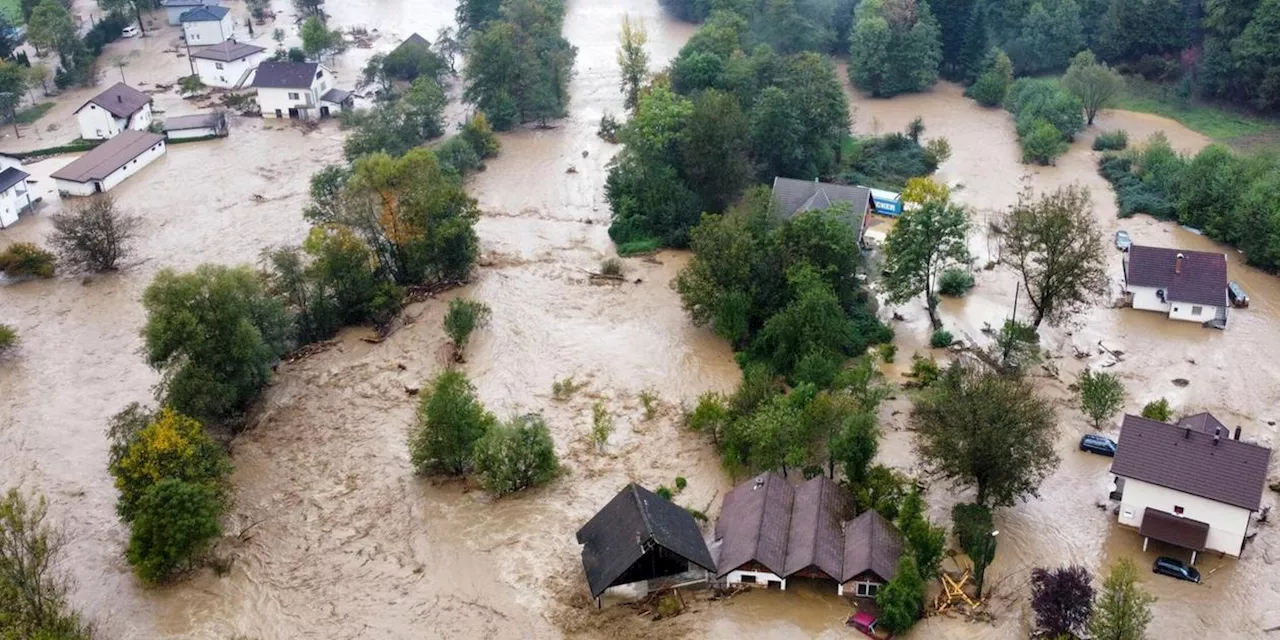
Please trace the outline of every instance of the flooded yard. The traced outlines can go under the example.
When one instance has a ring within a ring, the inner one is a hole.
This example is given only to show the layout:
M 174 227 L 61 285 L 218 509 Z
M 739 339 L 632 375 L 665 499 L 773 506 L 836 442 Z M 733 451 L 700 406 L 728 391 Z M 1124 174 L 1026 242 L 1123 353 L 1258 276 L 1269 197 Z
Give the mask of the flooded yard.
M 456 484 L 414 478 L 404 442 L 417 399 L 407 393 L 446 366 L 442 299 L 410 307 L 411 324 L 375 346 L 350 329 L 332 350 L 282 368 L 233 448 L 235 498 L 219 553 L 232 560 L 225 576 L 206 570 L 172 587 L 141 588 L 121 557 L 127 534 L 114 515 L 115 492 L 106 471 L 105 421 L 129 402 L 149 400 L 156 378 L 140 355 L 141 292 L 160 268 L 189 269 L 203 262 L 253 263 L 266 246 L 300 242 L 308 228 L 301 215 L 311 173 L 341 157 L 342 132 L 331 122 L 308 134 L 287 125 L 234 117 L 229 139 L 176 146 L 114 192 L 121 207 L 145 219 L 135 261 L 120 274 L 84 279 L 69 276 L 0 287 L 0 322 L 16 325 L 24 344 L 0 369 L 0 483 L 41 490 L 72 539 L 66 565 L 77 581 L 72 599 L 112 638 L 251 638 L 586 637 L 846 637 L 843 600 L 812 589 L 749 593 L 653 626 L 624 609 L 597 611 L 588 599 L 573 532 L 631 479 L 651 487 L 684 475 L 690 483 L 677 502 L 714 514 L 731 483 L 708 445 L 680 428 L 679 406 L 707 390 L 732 391 L 740 375 L 728 344 L 690 324 L 670 283 L 689 256 L 675 251 L 626 261 L 627 282 L 598 287 L 584 273 L 612 254 L 603 188 L 609 158 L 619 149 L 594 135 L 602 113 L 623 111 L 614 54 L 622 13 L 646 21 L 654 69 L 673 57 L 694 29 L 665 16 L 655 0 L 569 0 L 564 36 L 579 49 L 569 117 L 549 128 L 504 134 L 502 154 L 468 185 L 481 206 L 482 265 L 469 287 L 449 295 L 470 295 L 493 308 L 493 320 L 472 342 L 464 368 L 487 405 L 501 416 L 536 411 L 544 413 L 566 470 L 548 486 L 496 502 Z M 1209 141 L 1167 119 L 1110 111 L 1052 168 L 1022 166 L 1010 116 L 964 100 L 958 87 L 942 84 L 929 93 L 884 101 L 850 94 L 859 133 L 901 130 L 916 116 L 924 117 L 927 137 L 947 136 L 954 152 L 938 179 L 963 185 L 957 197 L 975 211 L 971 244 L 980 266 L 995 257 L 986 222 L 1016 200 L 1024 173 L 1038 191 L 1077 181 L 1089 187 L 1104 234 L 1123 227 L 1140 243 L 1229 252 L 1232 276 L 1252 295 L 1252 308 L 1233 312 L 1229 330 L 1220 332 L 1138 311 L 1098 306 L 1068 326 L 1042 331 L 1058 375 L 1037 380 L 1060 407 L 1062 467 L 1043 485 L 1041 498 L 997 513 L 1001 548 L 987 578 L 996 595 L 992 626 L 936 617 L 921 624 L 909 638 L 1026 638 L 1025 584 L 1030 567 L 1080 563 L 1096 571 L 1122 555 L 1148 563 L 1161 548 L 1142 554 L 1141 539 L 1095 506 L 1106 493 L 1108 460 L 1078 452 L 1074 444 L 1088 428 L 1066 387 L 1086 365 L 1103 366 L 1110 357 L 1073 358 L 1072 345 L 1098 355 L 1098 341 L 1126 353 L 1110 370 L 1129 387 L 1128 411 L 1164 395 L 1179 413 L 1207 410 L 1267 444 L 1275 441 L 1280 385 L 1280 281 L 1242 265 L 1238 255 L 1184 230 L 1145 218 L 1120 220 L 1089 143 L 1098 129 L 1126 128 L 1135 140 L 1162 129 L 1179 150 L 1194 151 Z M 1280 533 L 1265 525 L 1240 561 L 1204 556 L 1200 586 L 1144 575 L 1145 586 L 1158 596 L 1151 637 L 1259 638 L 1280 597 Z M 331 0 L 333 24 L 377 30 L 373 49 L 353 49 L 335 61 L 340 86 L 350 87 L 365 59 L 415 31 L 429 38 L 453 20 L 448 0 Z M 979 284 L 966 298 L 943 302 L 943 320 L 957 334 L 981 341 L 983 324 L 1000 325 L 1013 305 L 1015 279 L 999 268 L 975 273 Z M 32 165 L 46 208 L 0 234 L 0 244 L 44 238 L 60 205 L 47 175 L 72 159 L 67 155 Z M 884 408 L 882 461 L 908 471 L 916 467 L 905 422 L 910 401 L 901 393 Z M 929 323 L 919 302 L 898 307 L 899 362 L 926 347 Z M 589 443 L 591 406 L 599 400 L 612 412 L 618 428 L 604 454 Z M 948 523 L 951 504 L 966 497 L 935 483 L 929 494 L 934 520 Z M 161 68 L 126 66 L 125 75 L 181 75 L 186 60 L 169 53 Z M 94 91 L 63 97 L 45 121 L 75 124 L 68 114 Z M 587 385 L 572 398 L 557 402 L 551 383 L 569 376 Z M 646 421 L 638 395 L 656 391 L 664 408 Z M 168 46 L 157 36 L 121 44 L 149 51 Z M 156 103 L 175 113 L 187 103 L 168 93 Z M 291 7 L 277 1 L 278 24 L 292 25 Z M 62 127 L 41 133 L 42 147 L 64 138 Z M 30 148 L 7 137 L 0 148 Z M 1120 279 L 1120 254 L 1110 264 Z

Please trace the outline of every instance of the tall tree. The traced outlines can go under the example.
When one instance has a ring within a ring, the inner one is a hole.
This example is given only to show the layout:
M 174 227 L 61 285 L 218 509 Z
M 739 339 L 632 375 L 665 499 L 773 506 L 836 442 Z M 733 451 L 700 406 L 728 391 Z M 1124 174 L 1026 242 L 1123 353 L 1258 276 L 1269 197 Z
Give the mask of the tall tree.
M 1067 65 L 1071 57 L 1085 45 L 1079 7 L 1074 0 L 1056 0 L 1047 6 L 1038 0 L 1032 3 L 1023 20 L 1021 35 L 1010 47 L 1016 68 L 1020 74 L 1038 74 L 1062 69 Z
M 967 90 L 967 94 L 985 107 L 996 107 L 1001 105 L 1009 88 L 1013 82 L 1014 71 L 1012 63 L 1008 55 L 998 48 L 992 48 L 983 64 L 981 73 L 973 85 Z
M 462 372 L 451 370 L 439 374 L 424 391 L 419 403 L 416 427 L 410 438 L 411 461 L 417 473 L 424 474 L 435 472 L 459 476 L 470 468 L 476 443 L 497 423 L 496 418 L 488 412 L 476 396 L 476 389 Z
M 621 72 L 620 89 L 624 96 L 624 107 L 633 111 L 638 105 L 640 92 L 648 74 L 649 55 L 645 50 L 647 34 L 643 21 L 632 24 L 629 15 L 624 14 L 621 33 L 619 37 L 620 45 L 617 54 L 617 59 Z
M 455 19 L 459 26 L 459 37 L 464 40 L 472 32 L 484 29 L 487 25 L 500 17 L 501 0 L 460 0 L 455 10 Z
M 914 0 L 865 0 L 857 6 L 850 40 L 850 80 L 860 88 L 877 97 L 888 97 L 905 92 L 921 91 L 933 85 L 938 78 L 938 69 L 943 57 L 939 26 L 927 2 Z
M 748 154 L 750 143 L 750 123 L 734 96 L 715 90 L 707 90 L 694 97 L 693 106 L 679 140 L 680 168 L 688 184 L 702 198 L 702 211 L 723 212 L 732 201 L 736 200 L 750 179 L 752 172 Z
M 1104 63 L 1099 63 L 1091 51 L 1085 50 L 1074 56 L 1063 80 L 1064 86 L 1082 102 L 1086 116 L 1087 125 L 1092 125 L 1098 112 L 1111 104 L 1114 98 L 1124 87 L 1124 79 Z
M 1087 188 L 1069 185 L 1035 201 L 1029 190 L 1025 191 L 1007 217 L 1002 262 L 1012 267 L 1021 279 L 1035 313 L 1033 324 L 1037 328 L 1046 319 L 1052 324 L 1059 323 L 1079 311 L 1097 297 L 1106 293 L 1110 284 L 1106 271 L 1106 261 L 1101 234 L 1091 207 L 1091 199 Z
M 876 603 L 880 611 L 879 624 L 892 633 L 903 634 L 912 627 L 919 618 L 923 607 L 925 585 L 912 554 L 903 554 L 899 560 L 894 578 L 878 590 L 876 597 Z
M 910 420 L 916 433 L 916 448 L 920 456 L 939 474 L 959 484 L 976 486 L 978 504 L 992 507 L 1013 505 L 1018 500 L 1037 495 L 1038 486 L 1057 466 L 1059 459 L 1054 450 L 1057 428 L 1053 407 L 1026 381 L 1018 377 L 1006 376 L 957 361 L 946 372 L 916 403 Z
M 56 0 L 42 0 L 34 8 L 28 21 L 28 38 L 33 45 L 40 48 L 50 49 L 58 52 L 64 69 L 69 69 L 75 66 L 75 52 L 82 47 L 74 22 L 64 6 Z
M 936 311 L 938 301 L 935 292 L 935 280 L 947 266 L 969 261 L 969 254 L 965 243 L 968 221 L 964 209 L 944 199 L 930 199 L 915 210 L 905 212 L 887 238 L 885 248 L 885 269 L 884 286 L 892 303 L 901 304 L 922 293 L 925 297 L 927 310 L 934 329 L 942 327 Z
M 1144 640 L 1146 629 L 1152 618 L 1149 606 L 1156 600 L 1138 585 L 1137 570 L 1130 558 L 1123 558 L 1111 567 L 1096 600 L 1092 617 L 1087 625 L 1090 636 L 1097 640 Z
M 1123 405 L 1125 389 L 1117 376 L 1103 372 L 1095 373 L 1087 368 L 1080 376 L 1077 382 L 1079 389 L 1079 401 L 1081 409 L 1092 421 L 1095 430 L 1099 430 L 1103 422 L 1115 415 Z
M 1073 565 L 1050 570 L 1042 568 L 1033 569 L 1031 577 L 1032 591 L 1032 608 L 1035 613 L 1037 629 L 1049 638 L 1078 637 L 1083 631 L 1092 614 L 1094 592 L 1089 571 L 1081 566 Z

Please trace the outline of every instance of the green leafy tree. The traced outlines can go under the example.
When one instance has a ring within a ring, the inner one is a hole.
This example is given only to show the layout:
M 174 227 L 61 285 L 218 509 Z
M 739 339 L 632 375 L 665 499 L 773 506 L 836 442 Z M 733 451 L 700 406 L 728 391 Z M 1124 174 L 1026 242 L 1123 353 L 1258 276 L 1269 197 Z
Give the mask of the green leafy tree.
M 136 519 L 145 496 L 150 489 L 166 478 L 194 484 L 207 485 L 219 501 L 225 498 L 231 466 L 223 449 L 208 436 L 199 422 L 167 408 L 153 416 L 127 411 L 114 418 L 110 432 L 112 453 L 108 468 L 120 493 L 116 510 L 123 521 L 131 523 Z
M 1103 422 L 1108 420 L 1122 408 L 1125 394 L 1124 386 L 1116 375 L 1101 372 L 1095 373 L 1087 369 L 1079 375 L 1078 383 L 1080 408 L 1092 421 L 1095 429 L 1100 429 Z
M 266 296 L 257 273 L 246 267 L 233 268 L 204 264 L 191 273 L 180 274 L 168 269 L 160 270 L 144 293 L 143 304 L 148 316 L 144 331 L 146 361 L 163 375 L 156 396 L 182 414 L 206 420 L 228 420 L 245 409 L 271 377 L 271 367 L 292 345 L 292 325 L 282 303 Z
M 1109 0 L 1107 11 L 1101 18 L 1096 50 L 1104 59 L 1113 60 L 1136 58 L 1146 55 L 1159 55 L 1175 52 L 1187 43 L 1187 15 L 1180 0 Z
M 1012 84 L 1014 72 L 1011 60 L 1002 50 L 993 48 L 982 66 L 983 70 L 975 82 L 967 91 L 968 95 L 980 104 L 986 107 L 995 107 L 1001 105 L 1009 88 Z
M 1146 636 L 1146 628 L 1152 619 L 1150 606 L 1156 599 L 1145 592 L 1138 584 L 1137 570 L 1130 558 L 1122 558 L 1111 567 L 1094 604 L 1092 616 L 1087 625 L 1090 637 L 1100 640 L 1143 640 Z
M 728 401 L 722 394 L 715 392 L 705 392 L 699 396 L 698 401 L 693 410 L 686 415 L 685 424 L 690 430 L 708 435 L 714 445 L 719 445 L 730 419 Z
M 881 465 L 874 465 L 869 468 L 863 481 L 849 485 L 856 509 L 859 512 L 873 509 L 890 521 L 895 521 L 908 492 L 909 481 L 902 473 Z
M 726 462 L 730 467 L 757 470 L 781 469 L 785 475 L 788 468 L 802 467 L 808 459 L 808 439 L 801 409 L 794 400 L 786 396 L 776 395 L 747 415 L 734 422 L 726 435 L 724 453 Z
M 27 23 L 27 36 L 33 46 L 58 52 L 63 69 L 75 68 L 76 64 L 76 53 L 83 48 L 74 23 L 66 8 L 57 0 L 41 0 L 33 9 Z
M 680 135 L 678 146 L 680 169 L 688 184 L 700 197 L 702 211 L 721 212 L 739 197 L 753 175 L 748 153 L 750 146 L 750 122 L 733 96 L 716 90 L 706 90 L 694 98 L 692 110 Z
M 916 451 L 938 474 L 959 484 L 976 486 L 978 503 L 987 506 L 1007 506 L 1027 497 L 1037 495 L 1038 486 L 1057 466 L 1059 459 L 1054 450 L 1057 428 L 1053 408 L 1023 379 L 1001 375 L 955 362 L 929 390 L 918 398 L 910 420 L 916 433 Z
M 936 82 L 942 57 L 941 32 L 928 3 L 913 0 L 867 0 L 858 4 L 850 37 L 850 81 L 875 97 L 888 97 L 905 92 L 923 91 Z
M 51 277 L 55 274 L 56 266 L 56 258 L 53 253 L 43 249 L 32 243 L 26 242 L 15 242 L 7 247 L 0 255 L 0 271 L 12 277 L 31 277 L 46 278 Z
M 200 92 L 207 88 L 205 84 L 198 74 L 192 74 L 192 75 L 180 77 L 178 83 L 179 91 L 184 94 L 195 94 Z
M 449 475 L 461 475 L 472 467 L 475 445 L 496 423 L 496 418 L 485 409 L 476 396 L 475 389 L 463 373 L 456 371 L 447 371 L 438 375 L 423 392 L 418 409 L 416 427 L 410 438 L 411 461 L 417 474 L 441 473 Z
M 1030 124 L 1025 134 L 1020 137 L 1023 153 L 1022 162 L 1032 162 L 1046 166 L 1052 164 L 1054 159 L 1066 152 L 1069 146 L 1066 140 L 1058 129 L 1049 121 L 1043 118 L 1035 118 Z
M 1016 61 L 1017 71 L 1021 74 L 1038 74 L 1060 70 L 1066 67 L 1072 56 L 1084 46 L 1084 37 L 1080 6 L 1073 0 L 1058 0 L 1046 3 L 1037 0 L 1031 4 L 1022 21 L 1020 37 L 1010 47 Z
M 139 500 L 132 524 L 126 558 L 141 579 L 152 583 L 161 582 L 176 572 L 187 568 L 208 549 L 212 540 L 222 533 L 218 518 L 221 511 L 221 500 L 216 491 L 208 485 L 166 477 L 148 488 Z
M 885 270 L 884 285 L 891 301 L 900 304 L 921 294 L 925 295 L 926 307 L 934 329 L 942 328 L 937 315 L 936 279 L 948 266 L 969 261 L 969 255 L 965 242 L 969 223 L 964 209 L 944 199 L 929 199 L 918 209 L 905 212 L 887 238 L 885 246 Z
M 903 634 L 910 629 L 922 615 L 925 585 L 912 554 L 903 554 L 899 560 L 894 578 L 878 590 L 876 597 L 876 603 L 880 613 L 877 619 L 879 626 L 894 634 Z
M 419 77 L 412 82 L 409 89 L 400 101 L 399 108 L 403 116 L 406 127 L 412 134 L 411 140 L 422 141 L 433 139 L 444 134 L 443 111 L 449 100 L 437 82 L 427 77 Z
M 1142 417 L 1163 422 L 1170 422 L 1174 416 L 1169 402 L 1166 398 L 1162 397 L 1147 403 L 1143 408 L 1141 412 Z
M 897 522 L 898 528 L 907 542 L 908 547 L 916 562 L 916 566 L 921 576 L 933 576 L 937 571 L 946 543 L 946 529 L 932 524 L 924 512 L 925 507 L 919 488 L 913 487 L 901 504 Z
M 8 325 L 0 324 L 0 355 L 16 347 L 19 343 L 19 338 L 16 329 Z
M 559 465 L 550 433 L 541 416 L 535 414 L 519 417 L 493 427 L 476 443 L 474 453 L 475 471 L 486 490 L 501 496 L 550 481 L 557 472 Z
M 460 0 L 455 11 L 455 17 L 459 27 L 460 36 L 465 36 L 474 31 L 480 30 L 490 23 L 500 18 L 500 12 L 501 0 Z
M 849 482 L 859 485 L 865 482 L 872 463 L 878 450 L 879 430 L 874 412 L 865 408 L 849 415 L 840 421 L 830 448 L 830 457 Z
M 788 274 L 789 285 L 796 293 L 795 299 L 766 322 L 751 347 L 753 354 L 770 364 L 773 370 L 784 375 L 792 374 L 802 359 L 814 353 L 840 358 L 848 354 L 852 345 L 859 340 L 856 326 L 843 311 L 838 298 L 832 289 L 811 266 L 802 264 Z
M 620 36 L 620 44 L 617 54 L 618 64 L 621 70 L 620 89 L 624 96 L 624 107 L 633 111 L 638 105 L 640 92 L 647 78 L 649 57 L 645 49 L 647 34 L 643 21 L 633 24 L 629 16 L 624 14 Z
M 456 361 L 462 362 L 465 349 L 471 335 L 475 329 L 484 325 L 492 313 L 488 306 L 480 302 L 463 298 L 455 298 L 450 301 L 449 308 L 443 320 L 443 329 L 454 345 L 454 357 Z
M 47 501 L 42 497 L 32 498 L 12 488 L 0 496 L 0 638 L 7 640 L 33 639 L 40 640 L 90 640 L 95 636 L 93 628 L 68 604 L 69 580 L 55 568 L 64 556 L 65 537 L 47 521 Z
M 104 193 L 74 206 L 68 212 L 56 214 L 52 217 L 54 231 L 49 240 L 59 254 L 61 261 L 75 269 L 102 272 L 116 269 L 120 261 L 129 255 L 141 221 L 140 217 L 124 215 L 116 209 L 114 199 Z
M 997 539 L 991 512 L 987 507 L 981 504 L 960 503 L 954 506 L 952 512 L 953 525 L 957 540 L 961 548 L 969 557 L 972 563 L 978 595 L 980 596 L 984 581 L 986 569 L 994 559 L 997 546 Z
M 1104 63 L 1099 63 L 1093 53 L 1087 50 L 1079 53 L 1074 57 L 1063 79 L 1063 86 L 1082 102 L 1085 111 L 1087 125 L 1092 125 L 1098 112 L 1112 103 L 1115 97 L 1124 87 L 1124 79 Z
M 149 0 L 98 0 L 98 5 L 104 12 L 109 13 L 115 12 L 122 15 L 128 13 L 132 13 L 139 28 L 140 33 L 145 36 L 146 30 L 142 16 L 143 9 L 150 11 L 156 6 Z
M 577 49 L 560 35 L 565 6 L 558 0 L 509 0 L 501 5 L 502 18 L 488 23 L 483 30 L 471 35 L 464 73 L 464 97 L 488 115 L 497 130 L 507 130 L 521 122 L 544 121 L 564 115 L 569 98 L 568 82 L 573 72 Z

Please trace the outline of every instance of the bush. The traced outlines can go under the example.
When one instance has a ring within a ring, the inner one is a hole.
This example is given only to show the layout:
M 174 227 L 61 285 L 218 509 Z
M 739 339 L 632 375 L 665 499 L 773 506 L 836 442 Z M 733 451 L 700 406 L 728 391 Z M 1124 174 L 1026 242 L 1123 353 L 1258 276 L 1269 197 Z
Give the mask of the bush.
M 65 559 L 63 555 L 66 538 L 46 521 L 47 503 L 43 497 L 30 500 L 15 488 L 0 494 L 0 637 L 9 640 L 91 640 L 94 636 L 92 627 L 82 622 L 80 615 L 68 605 L 69 579 L 57 568 Z
M 474 463 L 475 471 L 485 489 L 500 496 L 544 483 L 553 478 L 559 468 L 559 464 L 550 433 L 541 416 L 534 414 L 512 419 L 507 423 L 494 426 L 475 444 Z
M 10 245 L 4 252 L 0 252 L 0 271 L 11 277 L 25 277 L 23 276 L 46 278 L 54 276 L 56 258 L 53 253 L 42 249 L 33 243 L 19 242 Z
M 50 242 L 64 263 L 73 268 L 99 272 L 114 270 L 120 261 L 131 253 L 131 244 L 141 223 L 141 217 L 123 215 L 116 210 L 112 196 L 102 194 L 75 205 L 70 212 L 57 214 L 52 217 L 54 232 L 50 237 Z
M 990 509 L 980 504 L 959 503 L 953 507 L 952 514 L 954 533 L 961 548 L 970 558 L 974 567 L 975 580 L 980 593 L 986 568 L 994 558 L 996 550 L 996 537 L 990 534 L 995 530 Z
M 1154 401 L 1149 402 L 1143 408 L 1141 412 L 1142 417 L 1163 422 L 1168 422 L 1172 420 L 1173 414 L 1169 403 L 1166 398 L 1162 397 Z
M 909 376 L 914 379 L 922 387 L 927 387 L 931 385 L 939 379 L 941 374 L 940 368 L 935 360 L 931 357 L 922 357 L 919 353 L 913 354 L 912 361 L 912 365 Z
M 608 438 L 614 430 L 614 425 L 613 420 L 606 407 L 602 401 L 598 401 L 592 406 L 593 418 L 591 435 L 593 441 L 599 449 L 603 450 L 607 442 Z
M 15 329 L 8 325 L 0 324 L 0 354 L 2 354 L 10 349 L 16 347 L 19 341 L 18 335 Z
M 676 491 L 680 492 L 687 488 L 687 479 L 682 476 L 677 476 L 675 479 L 675 483 Z
M 615 117 L 606 112 L 601 118 L 597 133 L 598 137 L 608 142 L 616 144 L 618 141 L 618 132 L 621 126 Z
M 940 294 L 955 297 L 961 297 L 965 295 L 967 291 L 975 286 L 975 280 L 972 274 L 963 269 L 951 268 L 944 271 L 939 281 L 938 290 Z
M 699 396 L 697 406 L 685 416 L 685 426 L 693 431 L 707 434 L 716 445 L 720 442 L 724 430 L 730 418 L 728 402 L 724 395 L 716 392 L 705 392 Z
M 553 398 L 558 401 L 565 401 L 572 397 L 576 391 L 585 386 L 585 383 L 581 384 L 576 383 L 571 375 L 570 376 L 563 379 L 553 381 L 552 390 Z
M 913 626 L 920 616 L 923 606 L 925 586 L 912 554 L 904 553 L 898 561 L 895 577 L 877 591 L 876 603 L 880 611 L 877 624 L 894 634 L 903 634 Z
M 1128 146 L 1128 135 L 1126 131 L 1122 130 L 1113 130 L 1099 133 L 1095 139 L 1093 145 L 1093 149 L 1097 151 L 1122 150 Z
M 443 322 L 444 331 L 448 335 L 454 346 L 454 359 L 459 362 L 464 362 L 463 353 L 473 331 L 486 323 L 491 314 L 490 308 L 482 303 L 463 298 L 454 298 L 450 302 L 448 311 L 445 316 Z
M 933 348 L 942 348 L 949 347 L 954 341 L 954 337 L 950 332 L 943 329 L 937 329 L 932 335 L 930 339 L 930 346 Z
M 168 479 L 208 486 L 219 501 L 226 495 L 231 466 L 223 449 L 208 436 L 199 422 L 167 408 L 152 417 L 133 405 L 113 419 L 110 431 L 112 453 L 108 467 L 119 495 L 117 506 L 118 515 L 126 523 L 133 522 L 148 491 L 163 480 Z
M 674 496 L 673 491 L 668 487 L 664 485 L 661 485 L 653 492 L 658 496 L 668 501 L 672 500 Z
M 424 392 L 419 403 L 416 430 L 410 437 L 410 453 L 413 466 L 417 474 L 440 473 L 459 476 L 471 467 L 476 443 L 495 425 L 496 420 L 477 399 L 475 389 L 463 373 L 456 371 L 447 371 L 438 375 Z
M 210 541 L 222 533 L 218 520 L 221 509 L 221 501 L 215 490 L 207 485 L 167 478 L 148 488 L 138 503 L 126 555 L 127 559 L 142 580 L 153 583 L 162 581 L 178 570 L 185 569 L 209 547 Z
M 620 277 L 622 276 L 624 270 L 622 261 L 618 258 L 609 258 L 601 262 L 600 269 L 601 275 Z
M 619 256 L 626 257 L 656 252 L 662 247 L 662 243 L 660 239 L 651 237 L 620 243 L 616 248 Z
M 882 361 L 886 363 L 893 363 L 895 359 L 897 350 L 897 346 L 891 343 L 885 343 L 878 346 L 878 352 Z
M 1064 89 L 1056 80 L 1023 78 L 1013 82 L 1005 98 L 1005 108 L 1015 116 L 1018 135 L 1023 148 L 1023 161 L 1047 165 L 1052 163 L 1053 159 L 1067 150 L 1068 144 L 1084 126 L 1083 104 L 1080 99 Z
M 648 389 L 644 389 L 638 396 L 644 410 L 644 415 L 646 420 L 650 420 L 655 417 L 660 406 L 661 399 L 655 391 Z

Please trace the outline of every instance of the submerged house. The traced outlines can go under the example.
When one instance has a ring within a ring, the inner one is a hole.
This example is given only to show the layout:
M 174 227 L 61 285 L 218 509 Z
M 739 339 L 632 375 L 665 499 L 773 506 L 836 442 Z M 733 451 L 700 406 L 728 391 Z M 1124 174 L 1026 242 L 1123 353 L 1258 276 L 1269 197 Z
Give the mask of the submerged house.
M 842 522 L 845 506 L 838 484 L 823 475 L 794 486 L 775 473 L 767 472 L 740 484 L 727 494 L 716 527 L 716 538 L 719 550 L 717 578 L 728 585 L 741 584 L 758 585 L 785 590 L 788 580 L 796 577 L 834 582 L 838 594 L 859 597 L 874 597 L 879 587 L 893 578 L 903 547 L 901 536 L 890 522 L 872 510 L 850 521 Z
M 16 223 L 22 214 L 32 208 L 34 204 L 27 179 L 31 176 L 24 171 L 21 160 L 16 157 L 0 154 L 0 230 Z
M 852 186 L 776 177 L 772 189 L 772 197 L 774 209 L 781 218 L 788 219 L 802 212 L 828 209 L 834 206 L 842 206 L 847 208 L 844 217 L 857 234 L 857 238 L 860 242 L 866 227 L 868 211 L 875 210 L 875 203 L 872 196 L 872 190 L 865 187 Z
M 127 130 L 88 152 L 64 167 L 50 174 L 60 192 L 67 195 L 88 196 L 108 191 L 166 153 L 166 144 L 163 136 L 148 132 Z
M 1115 489 L 1110 496 L 1120 503 L 1118 523 L 1135 528 L 1144 538 L 1144 550 L 1152 539 L 1191 550 L 1193 564 L 1198 552 L 1215 551 L 1237 557 L 1241 555 L 1253 513 L 1259 511 L 1267 479 L 1271 450 L 1240 440 L 1241 429 L 1237 427 L 1233 437 L 1228 428 L 1210 414 L 1203 413 L 1184 418 L 1175 425 L 1130 415 L 1124 417 L 1111 470 L 1115 477 Z
M 679 575 L 691 571 L 714 572 L 715 566 L 698 526 L 689 512 L 632 482 L 626 487 L 576 533 L 577 541 L 583 546 L 582 559 L 592 597 L 600 604 L 600 597 L 609 587 Z
M 252 84 L 257 90 L 257 99 L 264 118 L 316 119 L 334 115 L 351 106 L 353 98 L 349 92 L 337 89 L 334 85 L 332 72 L 318 63 L 310 62 L 295 62 L 265 61 L 257 66 Z
M 86 140 L 101 140 L 111 138 L 126 130 L 146 131 L 152 123 L 151 96 L 120 82 L 115 84 L 92 98 L 81 106 L 75 113 L 81 133 L 81 137 Z
M 1130 296 L 1135 309 L 1155 311 L 1167 314 L 1170 319 L 1211 324 L 1219 328 L 1226 327 L 1228 301 L 1227 297 L 1228 279 L 1227 258 L 1224 254 L 1132 245 L 1123 260 L 1125 292 Z

